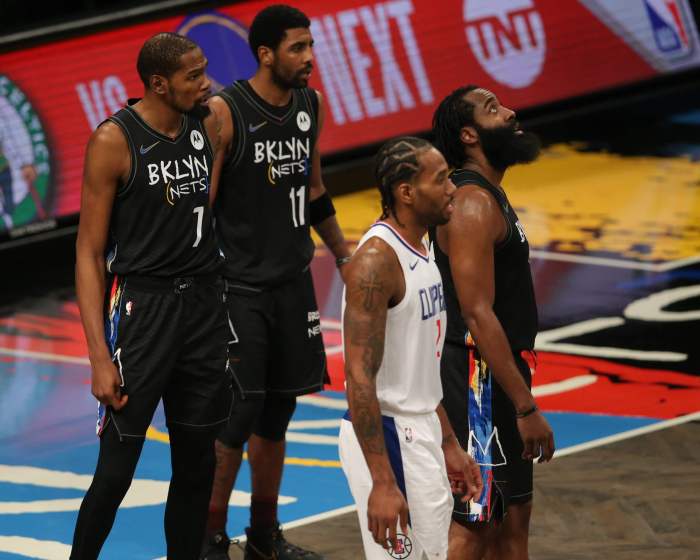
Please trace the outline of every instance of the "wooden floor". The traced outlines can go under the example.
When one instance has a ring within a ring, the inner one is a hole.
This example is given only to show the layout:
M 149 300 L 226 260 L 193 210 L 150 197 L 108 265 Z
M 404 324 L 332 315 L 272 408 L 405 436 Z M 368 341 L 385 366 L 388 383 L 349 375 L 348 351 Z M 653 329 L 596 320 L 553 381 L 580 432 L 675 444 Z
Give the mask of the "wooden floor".
M 560 458 L 548 465 L 538 466 L 535 470 L 536 499 L 531 532 L 530 556 L 534 560 L 696 560 L 700 559 L 700 421 L 685 424 Z M 356 513 L 350 513 L 285 532 L 289 540 L 322 553 L 329 559 L 354 560 L 363 557 Z M 240 559 L 243 555 L 233 546 L 230 558 Z

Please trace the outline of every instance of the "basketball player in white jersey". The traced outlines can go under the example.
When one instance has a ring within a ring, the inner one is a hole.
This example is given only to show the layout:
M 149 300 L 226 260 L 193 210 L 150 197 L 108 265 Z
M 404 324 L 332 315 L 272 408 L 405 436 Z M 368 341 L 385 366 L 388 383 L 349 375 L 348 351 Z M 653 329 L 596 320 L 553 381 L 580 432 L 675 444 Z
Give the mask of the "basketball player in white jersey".
M 447 554 L 447 540 L 453 501 L 451 491 L 463 495 L 464 501 L 479 496 L 483 487 L 478 467 L 459 445 L 440 402 L 442 398 L 439 364 L 444 338 L 446 315 L 440 274 L 425 239 L 428 228 L 449 221 L 455 187 L 449 179 L 449 171 L 443 156 L 427 141 L 409 136 L 389 141 L 378 153 L 376 174 L 382 198 L 383 214 L 362 239 L 348 269 L 343 316 L 345 367 L 349 411 L 340 427 L 340 458 L 358 509 L 365 555 L 368 560 L 393 558 L 444 559 Z

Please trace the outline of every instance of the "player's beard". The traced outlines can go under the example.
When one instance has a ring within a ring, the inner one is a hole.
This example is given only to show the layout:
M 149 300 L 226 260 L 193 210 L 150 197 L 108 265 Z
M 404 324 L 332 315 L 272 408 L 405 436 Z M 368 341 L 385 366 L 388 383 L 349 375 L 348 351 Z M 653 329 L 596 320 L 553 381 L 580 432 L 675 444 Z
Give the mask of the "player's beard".
M 191 116 L 198 120 L 202 120 L 208 116 L 211 112 L 211 109 L 206 105 L 202 105 L 201 103 L 197 102 L 191 110 L 186 112 Z
M 312 66 L 310 65 L 290 76 L 286 75 L 281 70 L 278 65 L 272 65 L 271 77 L 274 83 L 279 87 L 284 90 L 304 88 L 308 83 L 308 79 L 304 75 L 306 71 L 312 70 Z
M 528 132 L 516 133 L 517 122 L 496 128 L 485 128 L 475 124 L 484 154 L 491 166 L 495 169 L 502 172 L 511 166 L 520 163 L 528 163 L 537 159 L 541 150 L 541 142 L 535 133 Z

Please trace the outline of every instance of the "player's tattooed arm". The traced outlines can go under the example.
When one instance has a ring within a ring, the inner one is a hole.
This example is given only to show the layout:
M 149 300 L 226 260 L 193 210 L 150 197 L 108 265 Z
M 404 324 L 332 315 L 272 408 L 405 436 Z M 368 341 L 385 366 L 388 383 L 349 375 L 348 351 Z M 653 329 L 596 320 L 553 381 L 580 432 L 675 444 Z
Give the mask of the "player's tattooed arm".
M 217 193 L 223 164 L 229 154 L 232 143 L 233 133 L 233 126 L 230 111 L 224 100 L 220 96 L 215 96 L 209 99 L 209 106 L 210 112 L 204 121 L 205 128 L 214 152 L 214 157 L 210 188 L 210 201 L 213 202 Z
M 386 451 L 381 413 L 376 392 L 376 379 L 383 357 L 387 314 L 390 303 L 401 299 L 405 290 L 401 270 L 395 255 L 382 239 L 374 238 L 362 245 L 347 266 L 346 301 L 344 324 L 345 369 L 348 399 L 353 427 L 372 477 L 372 486 L 367 505 L 368 527 L 377 543 L 386 548 L 391 544 L 395 547 L 397 525 L 407 532 L 408 508 L 404 496 L 398 488 Z
M 393 477 L 386 456 L 380 411 L 376 393 L 376 376 L 383 358 L 385 329 L 389 302 L 393 295 L 391 257 L 388 246 L 379 239 L 371 239 L 359 249 L 348 268 L 348 281 L 346 289 L 346 306 L 344 314 L 345 368 L 349 405 L 354 429 L 371 470 L 376 462 L 377 475 Z M 371 456 L 382 456 L 384 460 Z

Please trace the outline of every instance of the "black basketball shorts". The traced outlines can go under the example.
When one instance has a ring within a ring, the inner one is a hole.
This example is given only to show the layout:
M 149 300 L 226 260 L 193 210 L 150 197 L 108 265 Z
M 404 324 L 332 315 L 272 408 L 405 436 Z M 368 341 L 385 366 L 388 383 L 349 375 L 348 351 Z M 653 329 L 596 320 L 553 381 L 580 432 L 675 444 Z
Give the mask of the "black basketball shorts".
M 228 420 L 232 402 L 232 379 L 228 362 L 228 324 L 222 280 L 214 276 L 165 279 L 149 277 L 128 276 L 112 278 L 106 307 L 106 338 L 123 383 L 122 391 L 128 395 L 128 403 L 118 411 L 100 404 L 97 430 L 99 435 L 109 422 L 113 422 L 120 437 L 144 438 L 159 400 L 163 399 L 167 424 L 193 428 L 212 428 Z
M 445 343 L 441 362 L 441 375 L 444 395 L 443 404 L 458 439 L 464 449 L 468 449 L 481 468 L 484 491 L 479 499 L 466 504 L 456 497 L 453 519 L 461 524 L 502 519 L 508 505 L 527 502 L 532 499 L 533 485 L 533 462 L 522 459 L 523 445 L 517 426 L 515 407 L 495 380 L 488 366 L 480 356 L 477 347 Z M 535 358 L 533 352 L 512 353 L 516 363 L 529 388 Z
M 299 277 L 282 285 L 262 290 L 227 280 L 227 303 L 231 325 L 233 342 L 229 347 L 230 358 L 234 379 L 234 392 L 242 398 L 261 399 L 270 394 L 285 397 L 292 397 L 320 391 L 327 380 L 326 357 L 321 333 L 320 318 L 310 270 L 306 269 Z

